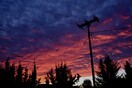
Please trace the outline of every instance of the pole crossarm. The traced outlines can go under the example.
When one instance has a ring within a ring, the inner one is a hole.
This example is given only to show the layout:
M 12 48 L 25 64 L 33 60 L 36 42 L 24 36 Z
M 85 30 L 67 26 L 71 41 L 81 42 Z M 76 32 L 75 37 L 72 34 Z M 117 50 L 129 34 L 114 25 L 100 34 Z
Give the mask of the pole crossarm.
M 79 25 L 78 23 L 77 25 L 78 27 L 82 29 L 84 28 L 82 27 L 88 26 L 92 25 L 90 24 L 97 21 L 98 22 L 99 22 L 99 18 L 95 16 L 93 16 L 93 19 L 89 21 L 85 20 L 85 23 Z

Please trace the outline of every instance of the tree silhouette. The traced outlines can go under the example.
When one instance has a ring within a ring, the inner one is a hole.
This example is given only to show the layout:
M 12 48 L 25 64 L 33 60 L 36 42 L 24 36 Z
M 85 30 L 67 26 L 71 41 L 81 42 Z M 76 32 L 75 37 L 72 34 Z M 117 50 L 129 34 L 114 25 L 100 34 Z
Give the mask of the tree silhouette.
M 85 79 L 82 85 L 83 85 L 83 88 L 93 88 L 92 84 L 90 80 L 86 79 L 86 81 Z
M 12 88 L 16 87 L 14 86 L 15 82 L 15 65 L 13 62 L 12 66 L 9 61 L 9 57 L 5 62 L 5 66 L 3 67 L 4 66 L 0 66 L 0 86 L 4 88 L 14 87 Z M 5 84 L 6 84 L 6 85 L 5 86 Z
M 127 78 L 125 79 L 129 79 L 132 80 L 132 68 L 129 62 L 127 60 L 124 66 L 124 69 L 126 73 L 125 77 Z
M 0 86 L 3 87 L 3 86 L 6 88 L 8 87 L 4 86 L 5 81 L 6 83 L 6 73 L 5 75 L 6 72 L 4 68 L 2 66 L 1 64 L 0 69 Z
M 36 76 L 37 72 L 36 69 L 36 65 L 34 65 L 34 67 L 32 71 L 32 74 L 28 74 L 28 70 L 26 67 L 24 71 L 23 72 L 23 67 L 19 61 L 19 63 L 18 68 L 17 66 L 17 70 L 15 64 L 13 63 L 14 64 L 10 64 L 10 62 L 8 58 L 5 62 L 5 66 L 3 67 L 4 66 L 0 65 L 0 88 L 36 88 L 40 81 L 40 78 L 39 80 L 35 79 L 37 78 Z
M 16 82 L 18 88 L 22 88 L 22 84 L 23 80 L 22 81 L 23 77 L 23 68 L 20 62 L 19 61 L 18 69 L 17 69 Z
M 40 79 L 37 80 L 37 75 L 36 64 L 34 62 L 34 68 L 33 66 L 32 74 L 28 75 L 27 76 L 28 72 L 26 68 L 25 70 L 25 74 L 26 72 L 25 77 L 29 76 L 28 77 L 26 84 L 27 84 L 26 87 L 29 88 L 37 88 L 38 84 L 40 83 Z
M 47 76 L 45 77 L 46 81 L 47 86 L 46 84 L 44 87 L 41 85 L 42 86 L 38 86 L 40 82 L 40 78 L 38 81 L 37 79 L 37 75 L 36 64 L 34 63 L 33 69 L 31 74 L 28 74 L 28 71 L 27 66 L 25 69 L 21 64 L 20 62 L 18 66 L 17 65 L 16 67 L 14 63 L 11 64 L 8 57 L 8 59 L 5 62 L 4 66 L 0 65 L 0 88 L 78 88 L 77 86 L 72 86 L 79 80 L 80 76 L 81 75 L 77 74 L 74 77 L 72 74 L 71 70 L 66 64 L 66 63 L 57 64 L 53 70 L 53 68 L 47 72 Z M 132 68 L 131 64 L 127 61 L 126 62 L 124 65 L 124 69 L 126 74 L 123 76 L 122 77 L 123 73 L 121 76 L 118 76 L 117 74 L 120 68 L 119 65 L 116 60 L 111 60 L 109 56 L 107 56 L 103 59 L 100 59 L 99 64 L 99 70 L 97 71 L 96 84 L 96 88 L 123 88 L 121 87 L 127 88 L 131 88 L 132 86 Z M 83 88 L 93 88 L 90 80 L 85 80 L 83 84 L 82 83 Z M 51 83 L 52 85 L 49 84 Z
M 56 65 L 55 71 L 54 69 L 52 69 L 48 72 L 46 78 L 48 84 L 48 79 L 50 81 L 55 88 L 71 88 L 73 85 L 74 84 L 79 80 L 80 76 L 79 74 L 78 74 L 74 76 L 72 76 L 71 69 L 69 68 L 68 67 L 66 64 L 61 63 L 61 64 Z
M 9 78 L 10 77 L 9 79 L 10 83 L 10 87 L 15 87 L 15 64 L 13 63 L 10 67 L 9 76 L 10 74 Z
M 124 68 L 126 75 L 125 74 L 126 81 L 126 85 L 131 88 L 132 86 L 131 82 L 132 84 L 132 67 L 128 61 L 127 60 L 124 66 Z
M 40 83 L 40 78 L 38 81 L 37 79 L 37 73 L 36 68 L 36 64 L 34 62 L 34 67 L 32 71 L 32 75 L 30 76 L 31 78 L 31 88 L 36 88 L 39 83 Z
M 45 81 L 46 85 L 49 85 L 50 84 L 49 79 L 49 77 L 45 77 Z
M 56 78 L 54 74 L 54 69 L 53 68 L 51 69 L 50 70 L 47 74 L 47 77 L 44 78 L 48 78 L 45 80 L 48 81 L 49 80 L 54 86 Z
M 103 62 L 102 58 L 101 60 L 100 58 L 99 65 L 99 71 L 97 71 L 96 84 L 97 87 L 102 88 L 114 88 L 116 84 L 116 79 L 118 78 L 117 75 L 118 72 L 120 68 L 118 65 L 117 61 L 113 60 L 111 60 L 109 56 L 106 56 Z
M 27 66 L 24 70 L 23 77 L 23 82 L 24 86 L 23 84 L 24 88 L 29 88 L 28 85 L 29 87 L 28 81 L 29 83 L 28 79 L 29 81 L 28 76 L 29 78 Z

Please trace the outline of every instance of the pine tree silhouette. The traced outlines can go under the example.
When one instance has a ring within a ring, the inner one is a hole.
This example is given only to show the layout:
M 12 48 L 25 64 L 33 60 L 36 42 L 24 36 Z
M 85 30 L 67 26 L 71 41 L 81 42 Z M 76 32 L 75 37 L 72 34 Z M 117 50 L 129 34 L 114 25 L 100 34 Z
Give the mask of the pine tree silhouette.
M 0 66 L 0 81 L 1 87 L 6 88 L 12 87 L 15 88 L 15 65 L 13 62 L 12 66 L 9 61 L 9 57 L 5 62 L 5 66 L 4 67 Z
M 15 85 L 19 88 L 22 88 L 23 85 L 22 84 L 23 72 L 23 68 L 20 62 L 19 61 L 19 65 L 17 69 L 16 82 L 17 85 Z
M 36 71 L 36 64 L 34 62 L 34 67 L 32 73 L 31 80 L 32 78 L 31 82 L 32 84 L 32 88 L 35 88 L 37 83 L 36 77 L 37 79 L 36 74 L 37 76 Z
M 132 86 L 132 67 L 128 61 L 127 60 L 124 66 L 124 69 L 126 73 L 125 77 L 126 79 L 125 84 L 129 87 L 131 88 Z
M 9 58 L 5 61 L 5 65 L 3 68 L 1 64 L 0 66 L 0 88 L 37 88 L 37 86 L 40 82 L 40 78 L 38 81 L 37 79 L 37 75 L 36 66 L 34 63 L 34 67 L 32 71 L 32 74 L 28 74 L 28 70 L 26 67 L 24 71 L 23 72 L 23 67 L 19 61 L 19 63 L 18 68 L 17 66 L 17 70 L 15 64 L 13 63 L 14 64 L 10 64 Z
M 102 58 L 99 62 L 99 71 L 97 71 L 96 84 L 97 87 L 102 88 L 115 88 L 116 84 L 117 85 L 116 83 L 117 77 L 118 79 L 117 74 L 120 68 L 118 65 L 117 61 L 113 60 L 111 60 L 109 56 L 106 56 L 103 62 Z
M 24 86 L 23 84 L 24 88 L 28 88 L 28 79 L 29 75 L 28 74 L 28 70 L 26 66 L 25 71 L 23 75 L 23 82 Z

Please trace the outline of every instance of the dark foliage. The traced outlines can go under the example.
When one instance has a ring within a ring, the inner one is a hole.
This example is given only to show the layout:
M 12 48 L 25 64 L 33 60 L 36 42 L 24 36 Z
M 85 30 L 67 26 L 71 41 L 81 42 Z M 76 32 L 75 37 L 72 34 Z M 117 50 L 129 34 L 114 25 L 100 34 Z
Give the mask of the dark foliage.
M 125 83 L 128 87 L 132 88 L 132 67 L 128 61 L 127 60 L 124 66 L 125 74 L 126 72 L 125 79 Z
M 131 78 L 132 76 L 132 67 L 130 67 L 130 65 L 127 61 L 124 67 L 124 69 L 126 72 L 125 78 L 122 73 L 121 77 L 120 75 L 119 77 L 117 74 L 120 68 L 117 62 L 117 61 L 110 59 L 109 55 L 108 57 L 107 55 L 104 60 L 100 59 L 99 64 L 99 71 L 97 71 L 96 83 L 96 87 L 99 88 L 132 88 L 129 86 L 131 86 L 130 82 L 132 82 Z
M 28 75 L 28 70 L 26 67 L 24 72 L 23 69 L 24 69 L 21 64 L 20 62 L 17 68 L 15 65 L 16 64 L 10 64 L 10 61 L 7 59 L 5 63 L 5 67 L 0 66 L 0 86 L 1 86 L 0 88 L 36 88 L 38 83 L 39 83 L 39 80 L 36 80 L 36 66 L 34 63 L 34 67 L 33 71 L 31 75 L 29 73 Z
M 31 74 L 28 73 L 28 69 L 23 67 L 20 62 L 18 66 L 17 65 L 16 67 L 14 63 L 11 64 L 9 60 L 10 59 L 7 59 L 4 65 L 0 65 L 0 88 L 79 88 L 79 86 L 73 86 L 75 83 L 79 81 L 80 75 L 78 74 L 77 73 L 74 77 L 72 74 L 71 70 L 66 64 L 62 63 L 55 66 L 55 69 L 52 69 L 48 72 L 46 78 L 45 76 L 46 82 L 46 84 L 39 84 L 40 82 L 40 78 L 38 81 L 37 78 L 36 64 L 34 63 L 33 69 Z M 99 70 L 95 73 L 97 73 L 96 82 L 96 87 L 93 87 L 93 86 L 90 80 L 85 80 L 82 85 L 83 88 L 132 88 L 132 68 L 131 64 L 127 61 L 126 62 L 124 65 L 125 74 L 119 75 L 121 76 L 117 75 L 117 74 L 120 68 L 120 67 L 116 60 L 112 60 L 109 56 L 107 56 L 103 59 L 100 59 L 98 67 L 99 67 Z
M 69 68 L 68 67 L 66 64 L 61 63 L 61 64 L 56 65 L 55 71 L 54 69 L 51 69 L 47 74 L 46 79 L 46 83 L 48 83 L 48 85 L 51 81 L 53 88 L 72 88 L 73 86 L 74 83 L 75 85 L 76 81 L 77 83 L 80 77 L 80 75 L 78 74 L 74 76 L 72 76 L 71 69 Z
M 83 85 L 82 83 L 83 88 L 93 88 L 92 84 L 90 80 L 86 79 L 85 81 L 84 79 Z
M 99 65 L 99 71 L 97 71 L 96 85 L 97 87 L 106 88 L 115 88 L 113 86 L 115 85 L 116 77 L 117 79 L 117 74 L 120 68 L 118 65 L 117 61 L 111 60 L 109 56 L 106 56 L 103 62 L 102 58 L 101 60 L 100 58 Z

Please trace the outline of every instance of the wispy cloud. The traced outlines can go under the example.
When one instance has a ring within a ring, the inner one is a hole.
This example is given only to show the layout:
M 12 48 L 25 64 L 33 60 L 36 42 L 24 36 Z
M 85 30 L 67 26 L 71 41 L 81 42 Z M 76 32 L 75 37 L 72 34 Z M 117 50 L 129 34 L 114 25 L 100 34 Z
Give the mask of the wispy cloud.
M 95 64 L 95 68 L 97 69 L 97 64 L 98 60 L 108 54 L 114 59 L 120 59 L 120 63 L 125 58 L 131 61 L 132 43 L 131 44 L 132 36 L 132 19 L 131 21 L 132 15 L 131 0 L 123 1 L 125 0 L 99 0 L 101 1 L 93 0 L 62 0 L 16 0 L 2 0 L 0 3 L 0 29 L 4 30 L 6 31 L 0 31 L 0 60 L 2 61 L 9 57 L 16 63 L 20 61 L 24 66 L 28 66 L 31 71 L 33 64 L 34 57 L 36 59 L 36 63 L 38 67 L 38 76 L 44 78 L 41 75 L 45 74 L 50 68 L 54 67 L 56 63 L 63 61 L 67 63 L 70 68 L 72 68 L 73 74 L 79 73 L 83 76 L 91 75 L 89 52 L 87 33 L 87 29 L 80 30 L 76 25 L 76 23 L 80 23 L 80 24 L 84 22 L 84 20 L 88 20 L 92 18 L 93 14 L 98 16 L 100 20 L 100 23 L 96 23 L 91 25 L 91 31 L 94 32 L 91 36 L 94 60 Z M 107 31 L 114 28 L 118 30 Z M 118 29 L 120 27 L 127 27 L 123 29 Z M 100 31 L 106 31 L 104 32 L 98 32 Z

